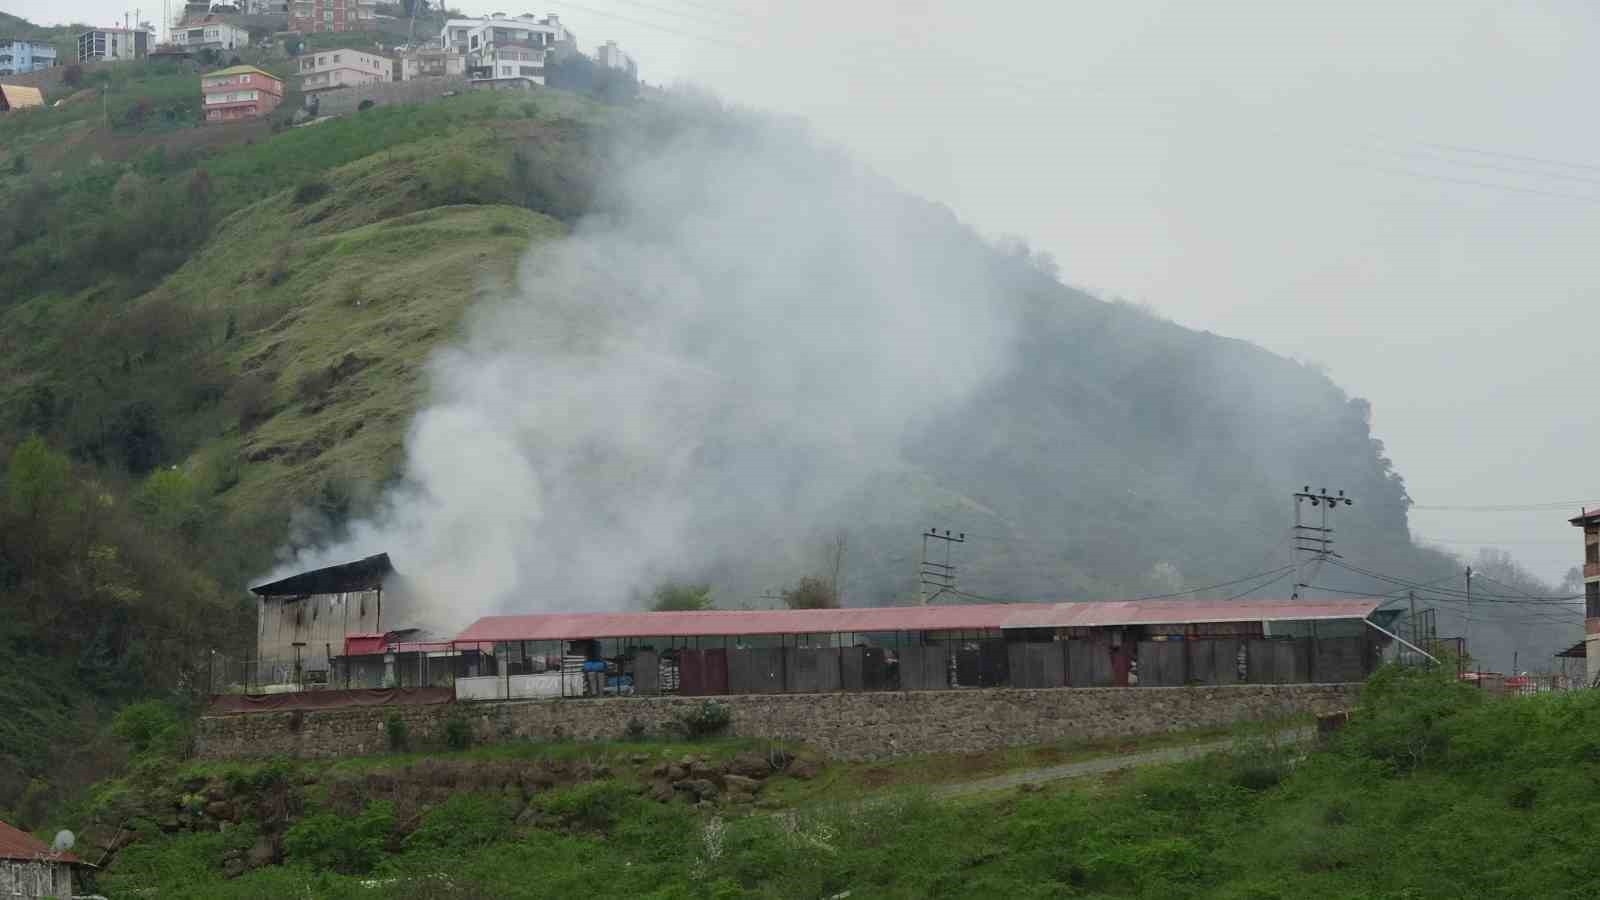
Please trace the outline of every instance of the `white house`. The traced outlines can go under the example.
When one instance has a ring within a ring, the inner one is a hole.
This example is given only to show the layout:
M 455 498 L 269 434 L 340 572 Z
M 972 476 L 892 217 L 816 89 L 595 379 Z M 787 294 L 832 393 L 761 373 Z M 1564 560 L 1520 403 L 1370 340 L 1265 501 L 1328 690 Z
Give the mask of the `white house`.
M 302 77 L 301 90 L 309 97 L 325 91 L 394 80 L 395 64 L 393 60 L 379 55 L 351 49 L 338 49 L 301 56 L 299 71 Z
M 539 20 L 530 15 L 511 17 L 498 14 L 485 19 L 452 19 L 447 21 L 441 33 L 441 45 L 464 56 L 466 73 L 472 81 L 521 82 L 543 85 L 546 58 L 552 52 L 563 48 L 576 50 L 576 36 L 562 25 L 555 14 Z
M 395 75 L 397 80 L 410 81 L 418 78 L 460 76 L 465 74 L 466 57 L 452 48 L 425 47 L 402 51 L 398 56 Z
M 633 59 L 620 49 L 615 41 L 608 41 L 603 45 L 596 49 L 595 58 L 598 64 L 606 68 L 624 71 L 636 76 L 637 72 L 637 66 Z
M 78 57 L 80 63 L 102 60 L 125 60 L 144 59 L 154 41 L 150 33 L 141 29 L 109 28 L 83 32 L 78 37 Z
M 250 38 L 247 30 L 219 20 L 215 17 L 208 17 L 206 21 L 197 22 L 185 27 L 172 29 L 171 41 L 174 45 L 191 50 L 201 50 L 208 49 L 222 51 L 233 50 L 250 46 Z

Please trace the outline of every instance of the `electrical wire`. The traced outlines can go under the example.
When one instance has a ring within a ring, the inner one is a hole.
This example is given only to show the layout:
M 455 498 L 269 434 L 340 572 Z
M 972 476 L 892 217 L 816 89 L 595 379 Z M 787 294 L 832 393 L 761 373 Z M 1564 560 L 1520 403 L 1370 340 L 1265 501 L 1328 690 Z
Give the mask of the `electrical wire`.
M 1580 599 L 1582 595 L 1551 595 L 1545 596 L 1528 594 L 1521 597 L 1501 594 L 1482 593 L 1441 588 L 1371 571 L 1340 560 L 1329 560 L 1333 565 L 1374 579 L 1415 589 L 1428 589 L 1437 593 L 1452 594 L 1464 598 L 1481 599 L 1487 602 L 1497 601 L 1564 601 Z
M 1165 599 L 1183 596 L 1235 585 L 1270 575 L 1282 575 L 1296 567 L 1289 564 L 1267 572 L 1261 572 L 1224 582 L 1216 584 L 1164 594 L 1149 595 L 1133 598 L 1135 600 L 1152 600 Z

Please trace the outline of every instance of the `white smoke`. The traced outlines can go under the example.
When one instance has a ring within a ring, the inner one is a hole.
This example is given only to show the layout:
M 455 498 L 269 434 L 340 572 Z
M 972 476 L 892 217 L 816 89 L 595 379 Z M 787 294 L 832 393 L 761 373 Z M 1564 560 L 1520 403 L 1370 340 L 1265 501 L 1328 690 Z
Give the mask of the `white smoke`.
M 985 249 L 947 213 L 905 197 L 795 129 L 747 122 L 690 128 L 617 166 L 592 214 L 564 240 L 534 246 L 520 268 L 516 293 L 474 312 L 464 340 L 432 360 L 432 397 L 409 431 L 404 485 L 386 497 L 377 516 L 354 524 L 347 542 L 299 555 L 294 571 L 386 551 L 432 609 L 418 612 L 431 623 L 455 626 L 492 612 L 620 608 L 664 578 L 758 570 L 777 579 L 812 574 L 802 546 L 820 532 L 851 526 L 838 518 L 840 505 L 898 466 L 906 441 L 1002 371 L 1016 327 Z

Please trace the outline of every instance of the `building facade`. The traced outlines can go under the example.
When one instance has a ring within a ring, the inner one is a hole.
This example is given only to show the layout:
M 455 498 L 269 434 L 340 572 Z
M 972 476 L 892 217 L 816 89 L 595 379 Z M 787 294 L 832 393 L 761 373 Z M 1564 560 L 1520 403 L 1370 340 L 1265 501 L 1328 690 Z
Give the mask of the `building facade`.
M 596 61 L 604 68 L 622 71 L 636 77 L 637 73 L 637 66 L 633 59 L 620 49 L 615 41 L 609 41 L 597 49 L 595 56 Z
M 1584 509 L 1580 515 L 1569 520 L 1571 524 L 1583 529 L 1584 549 L 1584 562 L 1583 567 L 1585 607 L 1584 650 L 1587 662 L 1587 682 L 1593 684 L 1600 675 L 1600 510 L 1591 511 Z
M 52 45 L 40 42 L 0 37 L 0 75 L 10 75 L 26 73 L 49 68 L 57 64 L 57 51 Z
M 288 29 L 304 33 L 360 31 L 371 29 L 376 13 L 376 0 L 288 0 L 287 13 Z
M 206 123 L 216 123 L 257 118 L 268 114 L 281 103 L 283 92 L 282 82 L 268 72 L 251 66 L 237 66 L 205 75 L 201 81 Z
M 74 896 L 74 868 L 84 864 L 70 852 L 56 850 L 24 832 L 0 821 L 0 897 L 40 898 L 55 897 L 67 898 Z
M 84 32 L 78 36 L 78 62 L 83 63 L 106 60 L 134 60 L 145 59 L 154 41 L 148 32 L 140 29 L 112 28 Z
M 227 51 L 248 47 L 250 43 L 248 30 L 227 23 L 214 16 L 208 16 L 206 20 L 190 24 L 187 28 L 174 28 L 170 37 L 175 46 L 193 51 L 209 49 L 220 51 Z
M 386 634 L 385 623 L 392 623 L 397 610 L 384 608 L 384 582 L 393 572 L 387 554 L 380 554 L 360 560 L 303 573 L 252 588 L 258 599 L 258 637 L 254 670 L 247 679 L 256 684 L 298 685 L 329 682 L 330 662 L 343 655 L 348 634 Z
M 540 20 L 530 16 L 510 17 L 498 15 L 485 19 L 453 19 L 447 21 L 441 35 L 441 46 L 465 57 L 465 73 L 473 82 L 518 82 L 541 85 L 545 83 L 545 63 L 548 56 L 564 49 L 576 49 L 576 36 L 562 25 L 558 17 L 552 14 Z
M 310 100 L 320 92 L 393 80 L 395 62 L 389 58 L 351 49 L 340 49 L 306 54 L 300 58 L 301 90 Z
M 395 61 L 394 79 L 398 81 L 409 81 L 421 78 L 461 76 L 465 74 L 466 57 L 451 48 L 428 48 L 403 52 Z

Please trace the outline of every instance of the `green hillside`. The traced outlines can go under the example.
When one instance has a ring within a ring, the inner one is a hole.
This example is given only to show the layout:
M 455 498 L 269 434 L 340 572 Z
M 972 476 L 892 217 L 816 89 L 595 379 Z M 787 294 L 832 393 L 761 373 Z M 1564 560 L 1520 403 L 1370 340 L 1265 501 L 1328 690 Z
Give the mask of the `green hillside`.
M 34 826 L 62 788 L 119 765 L 117 744 L 98 740 L 113 709 L 145 696 L 190 703 L 211 653 L 243 654 L 254 636 L 243 588 L 285 552 L 326 545 L 375 508 L 403 473 L 405 438 L 429 390 L 428 364 L 463 334 L 466 311 L 505 293 L 529 248 L 561 246 L 586 223 L 617 215 L 617 159 L 649 160 L 686 133 L 722 154 L 756 143 L 768 118 L 659 94 L 615 105 L 565 91 L 471 93 L 294 127 L 289 103 L 269 121 L 213 127 L 199 125 L 198 69 L 144 63 L 98 69 L 49 92 L 62 106 L 0 117 L 0 623 L 0 813 Z M 1410 545 L 1404 485 L 1369 428 L 1369 408 L 1313 369 L 1248 344 L 1186 328 L 1066 287 L 1045 259 L 1022 248 L 993 246 L 945 211 L 862 176 L 859 184 L 903 213 L 909 229 L 1004 289 L 995 304 L 1022 334 L 992 384 L 904 436 L 909 449 L 804 528 L 849 527 L 849 560 L 840 579 L 850 604 L 892 603 L 916 596 L 916 534 L 931 523 L 972 533 L 959 561 L 968 591 L 1007 599 L 1124 597 L 1222 581 L 1282 564 L 1288 491 L 1312 478 L 1361 498 L 1342 519 L 1347 553 L 1376 569 L 1422 580 L 1448 576 L 1457 561 Z M 686 575 L 712 583 L 718 603 L 738 604 L 797 572 L 792 558 L 734 548 Z M 754 493 L 782 480 L 788 497 L 805 497 L 809 446 L 778 447 L 796 465 L 713 493 Z M 851 169 L 835 149 L 797 140 L 787 161 L 800 176 Z M 580 336 L 584 306 L 552 296 L 532 317 Z M 755 272 L 794 249 L 775 243 L 736 262 Z M 601 459 L 590 474 L 624 485 L 637 471 Z M 831 347 L 791 347 L 815 372 L 829 366 Z M 616 606 L 651 584 L 629 585 L 583 602 Z M 1373 589 L 1372 583 L 1330 570 L 1320 580 L 1336 589 Z M 1562 638 L 1522 636 L 1525 660 Z M 809 290 L 821 299 L 834 289 L 825 272 Z M 876 298 L 867 290 L 843 300 L 868 309 Z
M 370 896 L 375 885 L 395 897 L 544 897 L 577 893 L 601 897 L 903 897 L 1442 898 L 1589 897 L 1600 866 L 1589 849 L 1600 836 L 1590 797 L 1600 770 L 1594 735 L 1600 723 L 1600 695 L 1589 692 L 1498 700 L 1440 678 L 1384 671 L 1371 682 L 1351 723 L 1328 748 L 1309 752 L 1250 741 L 1229 756 L 959 800 L 934 798 L 916 787 L 877 791 L 871 785 L 935 761 L 829 767 L 815 781 L 778 771 L 757 788 L 758 805 L 725 796 L 691 807 L 684 790 L 662 803 L 650 793 L 655 767 L 692 754 L 713 766 L 751 748 L 734 740 L 707 744 L 527 745 L 346 760 L 146 767 L 136 776 L 102 785 L 76 814 L 78 823 L 128 821 L 132 840 L 101 872 L 97 886 L 112 897 L 147 889 L 169 897 Z

